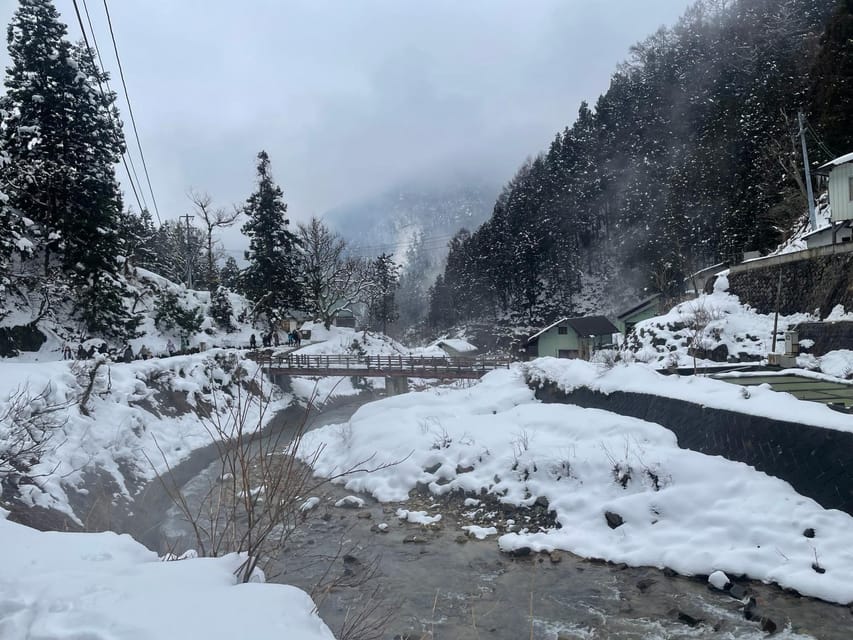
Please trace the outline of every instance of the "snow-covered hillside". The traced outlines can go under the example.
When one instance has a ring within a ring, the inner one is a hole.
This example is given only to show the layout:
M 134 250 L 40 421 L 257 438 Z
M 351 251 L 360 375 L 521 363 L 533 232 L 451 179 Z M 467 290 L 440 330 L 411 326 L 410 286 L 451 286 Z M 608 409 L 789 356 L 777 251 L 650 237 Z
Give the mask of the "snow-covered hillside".
M 250 303 L 242 296 L 229 292 L 227 296 L 231 309 L 229 326 L 224 326 L 215 320 L 210 292 L 193 290 L 144 269 L 134 268 L 124 278 L 128 294 L 124 301 L 125 308 L 140 320 L 136 337 L 126 342 L 107 336 L 87 333 L 84 325 L 73 317 L 73 300 L 62 296 L 62 291 L 20 289 L 16 292 L 7 292 L 0 314 L 0 330 L 34 324 L 44 337 L 44 342 L 36 345 L 37 353 L 23 349 L 18 355 L 23 358 L 40 361 L 61 359 L 64 345 L 68 344 L 74 351 L 80 343 L 91 344 L 91 340 L 105 339 L 112 348 L 121 351 L 128 342 L 137 353 L 144 344 L 154 355 L 167 353 L 167 344 L 171 341 L 175 348 L 193 349 L 202 345 L 227 347 L 248 345 L 250 334 L 259 332 L 247 319 Z M 190 330 L 184 329 L 175 322 L 175 315 L 181 313 L 195 317 L 190 323 L 196 326 Z
M 740 302 L 739 298 L 727 292 L 727 279 L 722 276 L 717 279 L 714 292 L 678 304 L 664 314 L 639 322 L 625 340 L 625 350 L 619 357 L 625 360 L 649 363 L 659 368 L 672 367 L 691 367 L 694 363 L 700 366 L 712 366 L 717 363 L 763 361 L 773 350 L 773 330 L 775 320 L 773 314 L 763 314 Z M 800 344 L 801 354 L 798 359 L 798 366 L 834 377 L 853 378 L 853 358 L 847 350 L 834 351 L 819 357 L 807 354 L 812 342 L 803 339 Z M 800 323 L 822 320 L 818 315 L 807 313 L 778 316 L 776 353 L 784 351 L 784 332 Z M 838 305 L 824 321 L 850 320 L 853 316 Z M 608 354 L 600 354 L 598 358 L 609 358 Z
M 109 475 L 122 493 L 129 497 L 138 486 L 189 456 L 196 449 L 211 443 L 215 436 L 205 415 L 226 425 L 233 424 L 231 409 L 240 401 L 247 407 L 246 430 L 260 429 L 288 399 L 265 381 L 256 364 L 235 352 L 214 350 L 198 354 L 116 364 L 100 358 L 85 361 L 5 362 L 0 373 L 0 474 L 16 480 L 17 493 L 23 503 L 57 509 L 80 522 L 83 514 L 74 514 L 70 491 L 83 488 L 85 473 L 99 470 Z M 31 451 L 24 464 L 14 463 L 22 451 Z M 34 439 L 42 443 L 33 449 Z

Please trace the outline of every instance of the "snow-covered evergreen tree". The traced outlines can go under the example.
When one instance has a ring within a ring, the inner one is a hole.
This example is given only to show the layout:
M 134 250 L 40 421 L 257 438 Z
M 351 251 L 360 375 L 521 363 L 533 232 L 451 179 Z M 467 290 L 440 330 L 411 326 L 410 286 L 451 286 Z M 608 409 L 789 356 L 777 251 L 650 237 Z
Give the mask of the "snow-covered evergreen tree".
M 242 228 L 243 233 L 249 238 L 251 248 L 244 254 L 249 266 L 242 272 L 242 287 L 247 297 L 255 303 L 254 316 L 266 315 L 270 321 L 284 311 L 301 307 L 303 298 L 299 270 L 298 252 L 300 245 L 298 238 L 288 229 L 289 221 L 286 217 L 287 208 L 281 188 L 274 182 L 270 169 L 269 155 L 264 151 L 258 153 L 257 174 L 257 189 L 248 199 L 243 211 L 248 218 Z
M 81 45 L 73 46 L 65 40 L 66 31 L 51 0 L 22 0 L 8 28 L 8 49 L 11 62 L 6 75 L 0 141 L 10 160 L 0 172 L 0 181 L 9 197 L 9 204 L 23 216 L 34 221 L 32 237 L 40 271 L 48 278 L 60 267 L 74 291 L 75 312 L 91 331 L 124 335 L 134 330 L 134 322 L 123 306 L 123 285 L 116 276 L 123 247 L 118 233 L 122 203 L 114 168 L 125 146 L 115 105 L 115 95 L 104 88 L 106 77 L 96 66 L 91 51 Z
M 208 311 L 209 315 L 213 318 L 217 325 L 227 331 L 234 330 L 233 319 L 233 309 L 229 297 L 227 288 L 223 286 L 219 286 L 211 295 L 211 300 Z
M 220 281 L 223 286 L 233 291 L 239 291 L 240 277 L 240 270 L 236 260 L 233 256 L 228 256 L 219 274 Z
M 372 275 L 374 283 L 371 299 L 368 304 L 368 313 L 370 325 L 386 333 L 388 324 L 395 322 L 400 315 L 396 301 L 396 293 L 399 283 L 399 273 L 400 269 L 390 254 L 383 253 L 374 260 L 372 268 Z

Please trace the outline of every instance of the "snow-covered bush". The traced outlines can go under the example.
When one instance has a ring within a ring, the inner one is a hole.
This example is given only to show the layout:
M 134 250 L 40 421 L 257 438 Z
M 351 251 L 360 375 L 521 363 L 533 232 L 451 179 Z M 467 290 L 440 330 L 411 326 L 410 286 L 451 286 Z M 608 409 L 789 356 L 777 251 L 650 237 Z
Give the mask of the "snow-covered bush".
M 188 307 L 182 303 L 177 294 L 173 291 L 166 289 L 159 294 L 156 304 L 155 324 L 158 328 L 168 330 L 177 329 L 192 334 L 196 333 L 201 330 L 203 319 L 201 309 Z

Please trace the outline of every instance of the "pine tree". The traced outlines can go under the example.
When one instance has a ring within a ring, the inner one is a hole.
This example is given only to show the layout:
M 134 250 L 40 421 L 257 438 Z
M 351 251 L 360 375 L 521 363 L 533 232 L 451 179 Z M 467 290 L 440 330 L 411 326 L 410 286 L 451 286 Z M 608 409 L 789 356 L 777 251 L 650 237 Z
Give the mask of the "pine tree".
M 228 256 L 219 274 L 220 281 L 223 286 L 233 291 L 239 291 L 240 275 L 240 270 L 236 260 L 233 256 Z
M 233 309 L 229 297 L 227 288 L 223 286 L 219 286 L 211 295 L 211 300 L 208 311 L 209 315 L 216 321 L 217 325 L 227 331 L 231 331 L 235 328 L 232 321 Z
M 372 269 L 373 273 L 374 290 L 368 305 L 368 311 L 369 321 L 372 326 L 380 327 L 383 334 L 387 333 L 387 325 L 394 322 L 399 318 L 399 312 L 395 297 L 399 282 L 399 267 L 394 261 L 390 254 L 383 253 L 374 260 Z
M 124 212 L 120 217 L 119 234 L 128 261 L 134 266 L 156 271 L 158 267 L 157 258 L 157 244 L 155 240 L 157 233 L 151 215 L 146 209 L 138 215 L 130 211 Z
M 242 211 L 248 218 L 241 231 L 249 238 L 250 248 L 244 255 L 249 264 L 242 274 L 242 287 L 247 297 L 255 303 L 254 312 L 255 317 L 265 314 L 270 321 L 283 312 L 301 307 L 303 300 L 298 264 L 299 239 L 288 229 L 289 221 L 286 217 L 287 208 L 282 191 L 275 183 L 270 171 L 270 161 L 267 153 L 263 150 L 258 154 L 257 173 L 257 189 L 248 199 Z
M 135 323 L 123 306 L 123 284 L 116 276 L 123 247 L 119 233 L 122 204 L 114 167 L 125 147 L 114 102 L 115 95 L 102 89 L 107 77 L 95 66 L 91 51 L 81 45 L 72 47 L 65 39 L 66 30 L 50 0 L 22 0 L 8 29 L 8 48 L 11 61 L 5 80 L 7 91 L 2 103 L 4 114 L 0 127 L 0 140 L 10 159 L 0 174 L 12 206 L 34 221 L 35 254 L 40 258 L 44 276 L 49 276 L 54 267 L 61 265 L 75 291 L 75 311 L 91 331 L 123 335 L 134 332 Z
M 810 93 L 811 113 L 826 144 L 838 154 L 844 154 L 853 151 L 853 130 L 850 125 L 853 120 L 853 0 L 843 0 L 827 25 L 821 41 L 821 49 L 812 72 L 813 81 Z

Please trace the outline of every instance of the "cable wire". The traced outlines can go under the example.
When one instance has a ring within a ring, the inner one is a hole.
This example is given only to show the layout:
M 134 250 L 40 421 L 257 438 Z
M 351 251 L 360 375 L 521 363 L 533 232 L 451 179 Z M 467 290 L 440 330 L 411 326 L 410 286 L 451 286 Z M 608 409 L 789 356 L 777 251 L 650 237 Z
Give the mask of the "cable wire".
M 818 145 L 828 156 L 830 160 L 837 157 L 824 143 L 820 137 L 807 119 L 805 119 L 806 127 Z
M 125 96 L 128 106 L 128 110 L 137 145 L 142 163 L 145 176 L 156 214 L 159 222 L 160 218 L 159 210 L 151 184 L 150 177 L 139 136 L 123 70 L 109 11 L 107 0 L 103 0 L 104 7 L 114 51 Z
M 82 0 L 84 11 L 89 28 L 101 71 L 105 73 L 106 69 L 101 56 L 96 35 L 91 19 L 86 0 Z M 123 151 L 127 156 L 127 160 L 123 160 L 125 164 L 129 163 L 136 184 L 142 185 L 129 150 Z M 144 210 L 149 210 L 144 192 L 140 189 L 140 193 L 137 197 L 137 202 L 141 198 L 142 202 L 140 207 L 144 207 Z M 112 92 L 109 80 L 105 78 L 105 83 L 108 91 Z M 131 181 L 134 192 L 136 188 Z M 158 223 L 162 223 L 161 222 L 158 214 Z
M 80 29 L 83 36 L 84 42 L 91 59 L 92 65 L 103 72 L 103 67 L 98 67 L 92 54 L 92 49 L 89 43 L 87 33 L 84 27 L 78 5 L 77 0 L 73 0 L 73 4 Z M 136 186 L 133 181 L 124 150 L 122 153 L 122 162 L 136 200 L 139 207 L 142 209 L 142 204 Z M 102 98 L 106 101 L 106 97 L 100 76 L 97 79 Z M 117 126 L 118 123 L 113 123 Z

